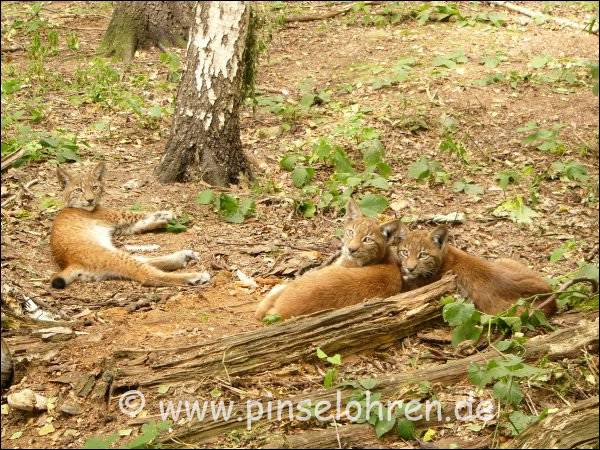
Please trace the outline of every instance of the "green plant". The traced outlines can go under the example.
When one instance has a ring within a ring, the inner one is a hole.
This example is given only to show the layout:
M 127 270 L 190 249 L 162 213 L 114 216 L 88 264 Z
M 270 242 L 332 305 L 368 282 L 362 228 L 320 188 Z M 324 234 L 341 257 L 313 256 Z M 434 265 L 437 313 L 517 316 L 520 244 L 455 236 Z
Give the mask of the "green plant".
M 150 421 L 142 425 L 139 435 L 119 448 L 131 449 L 154 448 L 159 448 L 156 444 L 155 439 L 162 433 L 168 430 L 172 425 L 172 421 L 165 421 L 161 422 L 155 421 Z M 100 436 L 95 436 L 88 438 L 84 444 L 83 448 L 88 449 L 109 449 L 120 437 L 119 433 L 114 433 L 110 435 Z
M 499 172 L 496 176 L 496 181 L 499 186 L 504 190 L 511 184 L 517 184 L 522 176 L 517 171 L 510 169 Z
M 187 230 L 187 226 L 191 220 L 190 217 L 184 214 L 185 215 L 172 219 L 167 225 L 165 229 L 167 232 L 174 233 L 179 233 L 183 232 Z
M 282 317 L 278 314 L 268 314 L 263 317 L 262 321 L 267 325 L 271 325 L 283 321 Z
M 577 241 L 573 240 L 568 240 L 562 244 L 550 254 L 549 258 L 550 262 L 556 262 L 562 259 L 567 254 L 575 249 L 578 245 Z
M 376 435 L 380 438 L 391 431 L 395 431 L 400 438 L 407 440 L 412 440 L 416 438 L 416 432 L 414 422 L 406 418 L 406 412 L 407 404 L 403 403 L 385 406 L 381 401 L 381 394 L 373 391 L 378 385 L 379 381 L 373 378 L 365 378 L 357 380 L 342 382 L 342 386 L 353 388 L 349 401 L 356 403 L 352 415 L 354 423 L 367 423 L 374 427 Z M 427 395 L 430 389 L 420 384 L 419 389 L 419 393 L 423 395 Z M 357 412 L 355 408 L 359 408 Z
M 453 192 L 463 192 L 466 194 L 474 196 L 482 195 L 484 192 L 484 188 L 477 184 L 469 182 L 465 180 L 457 181 L 453 184 Z
M 504 355 L 504 358 L 496 358 L 489 361 L 485 364 L 472 364 L 468 370 L 468 376 L 470 381 L 475 385 L 482 388 L 489 384 L 493 383 L 493 394 L 499 401 L 514 405 L 520 404 L 524 396 L 519 385 L 519 380 L 535 377 L 546 373 L 547 370 L 534 367 L 523 362 L 523 359 L 515 355 Z
M 418 181 L 427 181 L 437 183 L 445 183 L 448 179 L 448 175 L 443 169 L 440 163 L 437 162 L 426 157 L 421 157 L 420 159 L 410 165 L 408 169 L 408 175 L 412 178 Z
M 460 65 L 464 64 L 469 61 L 466 55 L 465 56 L 464 50 L 459 50 L 457 51 L 445 56 L 437 56 L 433 59 L 432 64 L 435 67 L 444 67 L 450 69 L 456 69 Z
M 459 20 L 463 20 L 464 18 L 460 13 L 456 4 L 451 3 L 445 4 L 434 4 L 429 2 L 416 9 L 417 15 L 417 20 L 420 25 L 424 25 L 427 21 L 436 21 L 438 22 L 447 21 L 454 17 Z
M 575 161 L 561 162 L 563 161 L 554 161 L 550 167 L 549 174 L 552 179 L 558 178 L 563 181 L 575 181 L 579 182 L 586 181 L 589 177 L 587 170 L 583 165 Z
M 74 32 L 70 32 L 67 36 L 66 40 L 68 48 L 73 51 L 78 51 L 80 47 L 80 43 L 78 35 Z
M 519 195 L 508 199 L 501 203 L 493 212 L 494 215 L 498 217 L 507 217 L 512 221 L 518 224 L 524 224 L 528 225 L 532 223 L 534 218 L 540 215 L 524 203 L 525 202 L 522 196 Z
M 205 190 L 198 194 L 195 200 L 198 204 L 203 205 L 212 204 L 216 212 L 217 212 L 222 216 L 225 221 L 232 223 L 243 223 L 245 219 L 254 215 L 255 213 L 255 204 L 254 200 L 247 198 L 241 198 L 224 193 L 216 194 L 211 190 Z
M 182 68 L 181 61 L 177 53 L 171 52 L 161 52 L 159 59 L 161 63 L 167 67 L 168 71 L 167 80 L 172 83 L 177 83 L 181 80 L 182 72 Z
M 86 141 L 79 141 L 76 135 L 59 130 L 51 133 L 43 132 L 37 132 L 26 126 L 17 127 L 16 133 L 9 137 L 4 137 L 1 146 L 1 152 L 3 157 L 18 151 L 24 150 L 23 154 L 14 165 L 18 166 L 30 161 L 39 161 L 52 159 L 59 163 L 79 161 L 79 150 L 80 144 L 87 145 Z
M 317 347 L 316 354 L 319 359 L 324 360 L 332 366 L 328 368 L 323 380 L 323 384 L 325 388 L 331 388 L 334 384 L 338 376 L 338 372 L 337 367 L 341 365 L 342 361 L 341 355 L 336 353 L 336 354 L 332 356 L 328 356 L 320 347 Z
M 530 121 L 522 127 L 517 129 L 517 132 L 526 134 L 526 137 L 522 141 L 522 145 L 534 145 L 537 149 L 555 154 L 562 154 L 565 150 L 565 144 L 558 139 L 560 131 L 564 126 L 561 124 L 556 124 L 549 129 L 541 128 L 539 126 L 536 122 Z
M 485 329 L 489 343 L 493 332 L 510 333 L 519 333 L 523 328 L 534 329 L 540 326 L 551 327 L 541 310 L 530 310 L 529 306 L 532 299 L 521 299 L 505 311 L 495 315 L 486 314 L 477 310 L 473 304 L 462 299 L 457 299 L 452 296 L 445 296 L 441 301 L 443 305 L 442 316 L 445 322 L 453 327 L 452 338 L 452 345 L 456 346 L 467 339 L 477 343 Z M 505 351 L 514 346 L 520 345 L 520 340 L 516 339 L 500 341 L 496 344 L 496 348 L 501 351 Z M 524 309 L 521 313 L 517 315 L 518 308 Z

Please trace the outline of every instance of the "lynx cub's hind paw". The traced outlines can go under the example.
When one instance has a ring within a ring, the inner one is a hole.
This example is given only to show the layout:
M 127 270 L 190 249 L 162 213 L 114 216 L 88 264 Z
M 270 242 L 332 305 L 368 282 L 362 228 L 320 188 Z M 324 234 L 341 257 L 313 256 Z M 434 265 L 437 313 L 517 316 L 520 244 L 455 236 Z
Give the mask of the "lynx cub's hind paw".
M 210 279 L 210 275 L 209 273 L 205 271 L 206 272 L 200 272 L 193 274 L 186 280 L 188 284 L 193 285 L 198 285 L 203 284 L 209 281 Z
M 158 211 L 154 213 L 153 214 L 153 220 L 156 222 L 167 223 L 174 219 L 175 219 L 176 215 L 171 211 L 166 210 L 164 211 Z
M 193 261 L 198 261 L 199 259 L 199 255 L 198 253 L 191 250 L 185 249 L 187 250 L 183 250 L 176 252 L 176 254 L 178 258 L 181 262 L 182 266 L 186 266 L 189 263 Z

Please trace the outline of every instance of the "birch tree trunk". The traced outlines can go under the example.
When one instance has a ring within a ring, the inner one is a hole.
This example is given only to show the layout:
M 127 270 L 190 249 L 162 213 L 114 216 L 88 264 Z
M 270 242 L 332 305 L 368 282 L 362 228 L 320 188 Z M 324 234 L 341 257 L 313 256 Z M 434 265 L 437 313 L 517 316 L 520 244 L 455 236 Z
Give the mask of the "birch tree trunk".
M 160 182 L 183 181 L 190 178 L 198 178 L 214 185 L 224 185 L 237 182 L 241 172 L 250 175 L 249 166 L 241 146 L 239 123 L 239 110 L 242 99 L 242 84 L 246 54 L 246 42 L 249 31 L 250 3 L 237 1 L 227 2 L 211 1 L 198 3 L 188 46 L 187 68 L 177 92 L 176 107 L 168 143 L 164 154 L 156 170 Z
M 118 1 L 116 5 L 109 25 L 101 43 L 101 50 L 108 56 L 114 56 L 119 59 L 126 60 L 131 60 L 138 48 L 153 46 L 163 49 L 169 46 L 183 46 L 187 42 L 189 30 L 193 20 L 196 1 Z

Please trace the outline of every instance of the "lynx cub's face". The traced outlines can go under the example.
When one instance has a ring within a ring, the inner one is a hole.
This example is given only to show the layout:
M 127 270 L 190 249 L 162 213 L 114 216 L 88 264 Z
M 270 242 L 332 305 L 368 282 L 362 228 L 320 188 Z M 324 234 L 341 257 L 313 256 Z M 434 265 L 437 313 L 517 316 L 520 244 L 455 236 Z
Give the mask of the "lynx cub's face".
M 418 230 L 410 231 L 403 226 L 399 234 L 400 242 L 398 246 L 398 256 L 401 263 L 403 279 L 409 281 L 419 278 L 430 278 L 437 274 L 441 267 L 446 253 L 446 248 L 448 233 L 446 226 L 439 226 L 430 232 Z
M 59 166 L 57 169 L 57 175 L 60 183 L 64 191 L 63 195 L 66 207 L 79 208 L 89 211 L 93 211 L 98 205 L 102 195 L 104 186 L 103 179 L 105 171 L 105 167 L 104 162 L 99 162 L 89 173 L 79 174 L 72 174 L 65 169 Z
M 342 259 L 351 265 L 360 266 L 381 262 L 386 255 L 387 247 L 391 239 L 396 233 L 399 227 L 399 221 L 397 220 L 380 225 L 377 220 L 369 218 L 364 216 L 355 202 L 351 199 L 347 205 L 345 232 L 342 238 Z

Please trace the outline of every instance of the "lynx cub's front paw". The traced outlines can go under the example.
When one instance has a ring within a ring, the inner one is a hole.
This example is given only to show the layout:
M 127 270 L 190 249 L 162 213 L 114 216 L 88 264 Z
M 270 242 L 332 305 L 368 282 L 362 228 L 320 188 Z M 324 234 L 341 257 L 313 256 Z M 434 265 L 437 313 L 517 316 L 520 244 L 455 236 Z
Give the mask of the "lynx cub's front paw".
M 196 285 L 203 284 L 209 281 L 210 279 L 210 275 L 209 273 L 205 271 L 206 272 L 200 272 L 193 274 L 191 274 L 191 276 L 187 278 L 186 282 L 191 285 Z

